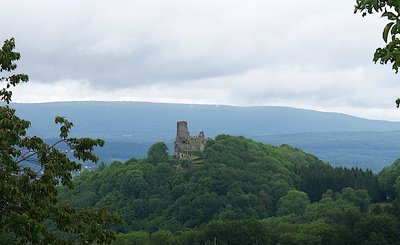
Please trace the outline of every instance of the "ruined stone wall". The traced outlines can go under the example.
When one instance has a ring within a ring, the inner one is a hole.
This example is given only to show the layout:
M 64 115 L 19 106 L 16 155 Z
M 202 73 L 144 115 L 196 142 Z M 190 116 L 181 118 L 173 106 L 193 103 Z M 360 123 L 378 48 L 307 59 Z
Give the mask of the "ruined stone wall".
M 183 121 L 179 121 L 178 123 L 177 121 L 177 133 L 175 143 L 175 155 L 177 158 L 188 157 L 195 157 L 199 152 L 203 151 L 205 146 L 206 140 L 204 133 L 205 132 L 200 132 L 199 136 L 197 137 L 190 136 L 190 134 L 188 130 L 187 122 Z

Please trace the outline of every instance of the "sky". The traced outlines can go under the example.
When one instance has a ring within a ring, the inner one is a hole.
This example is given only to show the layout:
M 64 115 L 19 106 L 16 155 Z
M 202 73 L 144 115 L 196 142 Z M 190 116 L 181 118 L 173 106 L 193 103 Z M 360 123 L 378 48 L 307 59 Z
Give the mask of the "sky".
M 383 45 L 382 32 L 385 22 L 376 15 L 362 17 L 353 13 L 355 1 L 347 0 L 279 0 L 216 0 L 165 0 L 116 0 L 112 1 L 76 0 L 0 0 L 2 11 L 0 18 L 0 41 L 13 37 L 16 39 L 16 49 L 22 56 L 18 63 L 18 72 L 29 74 L 31 81 L 14 89 L 13 102 L 92 101 L 143 101 L 177 103 L 216 104 L 247 106 L 286 106 L 344 113 L 367 118 L 400 121 L 400 110 L 396 109 L 394 101 L 400 94 L 399 75 L 394 73 L 390 65 L 373 64 L 372 58 L 375 49 Z

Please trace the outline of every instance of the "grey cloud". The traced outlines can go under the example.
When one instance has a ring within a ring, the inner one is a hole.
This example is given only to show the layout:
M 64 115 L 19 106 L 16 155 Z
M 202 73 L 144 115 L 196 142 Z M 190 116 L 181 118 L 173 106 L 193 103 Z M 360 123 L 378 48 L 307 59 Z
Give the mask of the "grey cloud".
M 223 103 L 238 104 L 263 104 L 275 102 L 312 104 L 330 107 L 334 105 L 364 107 L 377 105 L 381 107 L 391 106 L 391 99 L 395 94 L 397 82 L 390 67 L 379 67 L 372 64 L 373 50 L 382 44 L 381 33 L 383 22 L 374 17 L 364 18 L 353 14 L 353 2 L 347 0 L 329 1 L 311 0 L 307 1 L 285 0 L 281 1 L 263 0 L 248 1 L 214 0 L 195 1 L 163 0 L 133 1 L 123 0 L 115 1 L 41 0 L 36 1 L 18 0 L 7 3 L 7 10 L 0 17 L 2 39 L 14 36 L 17 41 L 17 49 L 22 53 L 21 68 L 35 80 L 50 86 L 62 80 L 89 81 L 91 89 L 102 92 L 111 90 L 116 91 L 128 90 L 151 91 L 156 95 L 162 95 L 156 88 L 185 89 L 190 100 L 195 90 L 203 91 L 203 102 L 214 101 L 223 90 Z M 179 93 L 169 90 L 168 101 L 179 100 Z

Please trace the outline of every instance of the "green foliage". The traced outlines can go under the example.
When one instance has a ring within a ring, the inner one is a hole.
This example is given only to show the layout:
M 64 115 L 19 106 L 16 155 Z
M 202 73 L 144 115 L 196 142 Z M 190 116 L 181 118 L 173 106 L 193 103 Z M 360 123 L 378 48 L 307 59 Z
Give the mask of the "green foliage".
M 164 162 L 168 162 L 168 149 L 167 145 L 163 142 L 157 142 L 150 147 L 147 154 L 149 162 L 154 164 Z
M 323 195 L 322 199 L 317 202 L 312 203 L 307 209 L 304 215 L 305 220 L 321 220 L 329 224 L 344 224 L 349 225 L 353 224 L 361 217 L 361 213 L 360 209 L 356 207 L 353 203 L 343 200 L 341 197 L 340 193 L 333 193 L 330 189 Z
M 270 244 L 271 242 L 269 231 L 264 228 L 261 223 L 255 220 L 246 220 L 242 221 L 214 221 L 207 224 L 203 230 L 204 232 L 203 239 L 211 244 L 215 241 L 218 244 L 235 244 L 239 245 L 252 244 Z
M 117 231 L 127 233 L 118 235 L 115 244 L 386 244 L 393 244 L 400 228 L 400 198 L 391 203 L 370 203 L 381 201 L 379 192 L 385 194 L 381 189 L 377 177 L 372 172 L 359 169 L 334 168 L 311 155 L 287 145 L 278 147 L 259 143 L 240 137 L 221 135 L 207 142 L 202 162 L 173 160 L 164 163 L 152 164 L 146 159 L 131 159 L 124 163 L 116 162 L 89 172 L 84 172 L 74 180 L 76 189 L 62 191 L 62 199 L 70 202 L 80 208 L 93 207 L 106 207 L 119 213 L 126 223 L 124 227 L 115 227 Z M 397 189 L 397 177 L 393 174 L 394 184 Z M 398 167 L 396 161 L 391 169 Z M 310 203 L 309 196 L 314 198 Z
M 311 163 L 303 166 L 296 170 L 301 179 L 300 189 L 308 194 L 311 201 L 315 201 L 319 200 L 324 192 L 329 189 L 337 192 L 341 190 L 345 187 L 351 187 L 355 189 L 362 189 L 367 190 L 368 194 L 372 197 L 372 200 L 376 202 L 385 199 L 384 194 L 380 184 L 376 176 L 372 171 L 368 170 L 365 171 L 361 169 L 355 168 L 350 169 L 339 167 L 334 168 L 327 164 L 319 164 Z
M 373 60 L 375 63 L 379 61 L 381 65 L 382 64 L 392 63 L 392 68 L 396 73 L 399 71 L 400 63 L 400 37 L 399 39 L 400 31 L 400 0 L 356 0 L 356 3 L 354 13 L 361 12 L 363 17 L 374 12 L 378 13 L 382 13 L 380 18 L 387 18 L 387 23 L 385 27 L 384 26 L 382 37 L 387 46 L 383 47 L 377 48 L 374 55 Z M 400 103 L 400 97 L 395 102 L 399 109 Z
M 159 230 L 159 231 L 152 233 L 150 237 L 150 243 L 153 245 L 170 245 L 174 244 L 173 238 L 173 234 L 168 230 Z
M 62 143 L 67 145 L 77 159 L 96 162 L 97 158 L 93 153 L 94 147 L 103 145 L 105 141 L 86 138 L 81 139 L 68 137 L 73 124 L 61 116 L 56 118 L 56 123 L 60 124 L 60 138 L 51 145 L 47 144 L 40 138 L 36 136 L 26 136 L 26 132 L 30 126 L 29 122 L 15 115 L 15 111 L 7 106 L 0 106 L 0 235 L 1 241 L 11 241 L 16 244 L 46 244 L 71 243 L 76 239 L 82 243 L 110 243 L 114 237 L 114 232 L 106 227 L 117 220 L 116 216 L 103 209 L 90 211 L 84 210 L 79 211 L 69 205 L 58 203 L 58 185 L 72 186 L 72 173 L 81 169 L 81 164 L 68 158 L 65 152 L 58 150 L 58 145 Z M 13 39 L 5 41 L 0 54 L 0 71 L 12 72 L 18 67 L 13 62 L 21 57 L 18 53 L 13 51 L 15 44 Z M 11 101 L 12 92 L 9 90 L 11 86 L 15 86 L 20 82 L 28 81 L 28 76 L 21 74 L 1 78 L 1 82 L 6 82 L 5 88 L 0 92 L 1 100 L 7 104 Z
M 75 189 L 63 189 L 61 198 L 79 208 L 105 207 L 120 214 L 127 225 L 116 230 L 120 232 L 126 232 L 144 230 L 151 232 L 166 230 L 176 232 L 189 228 L 195 228 L 217 220 L 227 222 L 236 220 L 263 219 L 277 215 L 289 215 L 294 221 L 325 219 L 327 223 L 335 223 L 335 213 L 341 218 L 352 217 L 346 210 L 351 210 L 358 214 L 365 211 L 365 206 L 369 204 L 368 192 L 355 190 L 346 192 L 346 201 L 342 197 L 343 193 L 332 194 L 332 202 L 325 201 L 317 207 L 310 203 L 308 196 L 313 196 L 315 204 L 331 184 L 334 188 L 333 192 L 338 192 L 347 187 L 357 188 L 362 187 L 373 190 L 376 186 L 362 185 L 363 181 L 375 183 L 376 177 L 369 171 L 342 169 L 333 168 L 315 157 L 300 150 L 286 145 L 280 147 L 259 143 L 240 137 L 221 135 L 207 142 L 202 161 L 172 160 L 155 164 L 149 163 L 149 159 L 131 159 L 124 163 L 114 162 L 109 166 L 103 165 L 95 171 L 85 172 L 74 179 Z M 322 185 L 318 174 L 327 179 L 328 185 Z M 321 185 L 317 190 L 310 187 Z M 343 203 L 338 209 L 334 206 Z M 349 180 L 341 183 L 345 177 Z M 367 200 L 366 204 L 362 200 Z
M 277 201 L 292 188 L 295 176 L 283 165 L 290 164 L 267 155 L 286 155 L 279 148 L 254 142 L 243 138 L 222 136 L 215 140 L 216 145 L 230 146 L 231 149 L 223 154 L 215 150 L 216 146 L 209 145 L 202 163 L 184 162 L 159 163 L 156 165 L 146 162 L 145 159 L 134 162 L 129 161 L 119 166 L 112 165 L 95 171 L 82 174 L 75 179 L 77 188 L 63 192 L 63 199 L 67 199 L 79 208 L 86 208 L 90 206 L 80 206 L 85 203 L 94 203 L 96 207 L 108 206 L 110 210 L 118 212 L 124 219 L 126 223 L 125 231 L 144 229 L 150 231 L 161 229 L 179 230 L 185 227 L 194 227 L 208 222 L 217 218 L 227 220 L 248 218 L 253 217 L 258 218 L 267 217 L 275 213 Z M 247 155 L 245 159 L 240 159 L 239 155 L 234 159 L 225 159 L 233 152 L 237 152 L 239 147 L 247 148 L 254 156 Z M 90 190 L 90 200 L 83 202 L 88 196 Z
M 117 245 L 128 244 L 171 244 L 184 245 L 188 244 L 192 245 L 215 244 L 245 245 L 260 244 L 271 244 L 271 235 L 261 222 L 254 220 L 244 220 L 240 221 L 213 221 L 203 226 L 193 229 L 185 229 L 174 234 L 167 230 L 160 230 L 149 234 L 146 232 L 132 232 L 125 234 L 118 234 L 116 240 L 113 244 Z
M 14 62 L 20 59 L 20 53 L 12 51 L 15 47 L 15 38 L 8 39 L 10 40 L 5 40 L 3 45 L 0 51 L 0 73 L 9 73 L 14 71 L 18 67 Z M 12 74 L 8 76 L 0 76 L 0 83 L 5 82 L 5 87 L 0 90 L 0 101 L 5 101 L 8 105 L 11 101 L 12 97 L 12 92 L 9 88 L 14 87 L 21 82 L 27 82 L 29 79 L 28 75 L 24 74 Z
M 382 169 L 382 171 L 378 174 L 378 178 L 383 187 L 388 199 L 393 200 L 397 197 L 399 197 L 400 196 L 399 187 L 399 179 L 398 179 L 400 175 L 400 159 L 398 159 L 391 165 Z
M 366 190 L 355 190 L 351 188 L 347 187 L 349 188 L 344 188 L 341 192 L 341 198 L 344 200 L 349 202 L 353 204 L 360 209 L 360 211 L 364 212 L 368 211 L 368 206 L 369 208 L 371 198 Z
M 310 204 L 310 201 L 306 193 L 295 190 L 291 190 L 284 196 L 279 199 L 278 206 L 277 215 L 280 216 L 293 214 L 298 215 L 303 215 L 306 209 Z
M 363 218 L 356 224 L 354 230 L 356 242 L 357 240 L 359 244 L 365 243 L 364 244 L 398 244 L 398 238 L 400 235 L 398 222 L 392 217 L 388 215 L 370 215 Z
M 321 222 L 314 222 L 307 224 L 297 225 L 295 230 L 291 232 L 284 233 L 280 236 L 279 240 L 279 244 L 300 244 L 298 245 L 307 244 L 343 244 L 343 241 L 339 235 L 337 230 L 331 225 Z
M 356 0 L 355 13 L 360 12 L 364 17 L 368 14 L 377 13 L 382 13 L 381 16 L 382 18 L 386 18 L 388 22 L 384 28 L 382 36 L 387 46 L 377 49 L 374 55 L 374 62 L 378 62 L 378 61 L 382 64 L 387 64 L 388 62 L 392 64 L 392 68 L 397 73 L 400 66 L 400 41 L 399 37 L 400 31 L 400 20 L 399 16 L 400 10 L 400 5 L 398 0 Z
M 271 218 L 264 220 L 258 220 L 214 221 L 202 226 L 191 229 L 187 229 L 174 233 L 167 230 L 161 230 L 153 233 L 141 232 L 132 232 L 125 234 L 119 234 L 114 244 L 189 244 L 193 245 L 210 244 L 241 244 L 304 244 L 330 244 L 334 245 L 339 244 L 397 244 L 398 228 L 398 223 L 393 218 L 386 214 L 380 215 L 368 215 L 358 218 L 355 224 L 329 224 L 319 220 L 315 220 L 310 222 L 300 223 L 289 222 L 281 218 Z
M 124 234 L 119 234 L 116 236 L 116 240 L 111 244 L 115 245 L 148 245 L 150 244 L 150 240 L 149 238 L 150 236 L 148 232 L 142 231 L 135 231 L 137 232 L 132 232 Z

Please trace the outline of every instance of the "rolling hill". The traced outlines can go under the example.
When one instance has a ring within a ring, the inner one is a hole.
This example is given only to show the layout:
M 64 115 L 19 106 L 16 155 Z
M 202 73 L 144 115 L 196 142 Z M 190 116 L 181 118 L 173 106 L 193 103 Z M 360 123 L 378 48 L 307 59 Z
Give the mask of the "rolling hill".
M 16 109 L 18 115 L 32 122 L 30 133 L 45 138 L 57 138 L 57 127 L 54 123 L 54 117 L 60 115 L 65 116 L 76 125 L 71 134 L 80 137 L 97 137 L 105 139 L 108 143 L 105 148 L 100 150 L 99 154 L 103 160 L 119 159 L 124 160 L 134 157 L 143 157 L 151 144 L 157 141 L 165 141 L 171 148 L 176 132 L 176 122 L 182 120 L 188 121 L 190 133 L 194 135 L 203 130 L 207 137 L 214 137 L 219 134 L 240 135 L 273 144 L 289 144 L 310 152 L 334 165 L 367 167 L 377 171 L 394 161 L 400 153 L 400 122 L 395 122 L 365 119 L 338 113 L 323 112 L 285 107 L 260 106 L 256 107 L 243 107 L 212 105 L 169 104 L 161 103 L 132 102 L 58 102 L 54 103 L 22 104 L 14 103 L 10 106 Z

